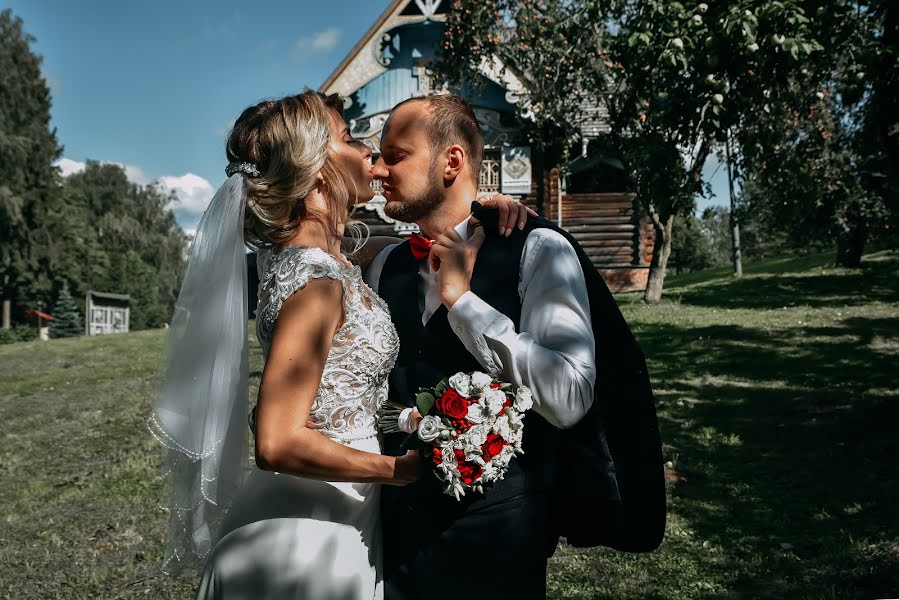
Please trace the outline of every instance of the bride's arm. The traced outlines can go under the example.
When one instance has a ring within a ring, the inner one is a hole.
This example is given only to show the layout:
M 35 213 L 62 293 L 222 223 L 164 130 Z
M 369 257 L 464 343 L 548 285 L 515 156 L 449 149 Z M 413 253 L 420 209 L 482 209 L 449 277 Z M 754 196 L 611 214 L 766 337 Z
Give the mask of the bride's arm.
M 258 401 L 255 451 L 257 465 L 262 469 L 318 479 L 337 481 L 370 482 L 404 485 L 417 479 L 421 469 L 420 458 L 414 454 L 396 457 L 356 450 L 336 442 L 305 426 L 321 380 L 333 336 L 342 320 L 342 287 L 339 282 L 326 278 L 312 280 L 303 288 L 286 299 L 276 320 L 271 347 L 262 376 Z

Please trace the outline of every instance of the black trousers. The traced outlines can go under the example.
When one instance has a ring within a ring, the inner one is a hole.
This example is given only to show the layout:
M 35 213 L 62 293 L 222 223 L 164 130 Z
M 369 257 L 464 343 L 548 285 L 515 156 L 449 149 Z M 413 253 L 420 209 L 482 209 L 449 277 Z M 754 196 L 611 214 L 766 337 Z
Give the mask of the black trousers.
M 470 510 L 442 519 L 427 512 L 427 507 L 392 506 L 382 512 L 384 544 L 385 600 L 457 600 L 461 597 L 477 600 L 514 600 L 544 599 L 546 595 L 546 569 L 548 541 L 547 497 L 543 492 L 513 497 L 507 500 Z

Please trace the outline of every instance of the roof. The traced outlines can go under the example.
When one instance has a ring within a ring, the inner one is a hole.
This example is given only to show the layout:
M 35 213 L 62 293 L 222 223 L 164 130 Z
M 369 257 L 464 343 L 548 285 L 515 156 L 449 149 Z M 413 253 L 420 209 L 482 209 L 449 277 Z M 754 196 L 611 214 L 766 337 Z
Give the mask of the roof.
M 37 317 L 44 320 L 49 321 L 54 320 L 54 317 L 48 314 L 36 309 L 28 308 L 25 312 L 26 316 L 31 317 Z
M 324 92 L 328 89 L 343 72 L 356 55 L 369 43 L 378 31 L 390 18 L 400 5 L 404 4 L 409 0 L 393 0 L 344 58 L 319 88 L 319 91 Z
M 90 290 L 86 293 L 93 298 L 100 299 L 105 299 L 123 301 L 130 301 L 130 296 L 126 294 L 121 294 L 102 292 L 94 291 Z

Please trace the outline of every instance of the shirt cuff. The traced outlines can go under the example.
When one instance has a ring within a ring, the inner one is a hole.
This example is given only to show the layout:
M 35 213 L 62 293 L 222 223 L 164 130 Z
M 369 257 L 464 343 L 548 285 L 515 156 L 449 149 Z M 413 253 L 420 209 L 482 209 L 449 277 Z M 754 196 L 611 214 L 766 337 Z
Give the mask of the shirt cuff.
M 469 290 L 456 301 L 448 312 L 448 320 L 452 329 L 469 351 L 478 359 L 482 366 L 493 374 L 498 374 L 502 370 L 496 363 L 493 353 L 488 347 L 484 338 L 484 334 L 497 319 L 506 318 L 500 312 Z

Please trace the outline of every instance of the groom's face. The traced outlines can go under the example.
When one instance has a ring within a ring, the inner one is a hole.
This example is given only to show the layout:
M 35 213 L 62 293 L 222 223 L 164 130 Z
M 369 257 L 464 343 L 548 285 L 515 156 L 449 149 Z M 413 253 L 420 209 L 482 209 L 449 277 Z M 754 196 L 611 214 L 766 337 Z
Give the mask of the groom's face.
M 382 181 L 386 202 L 385 213 L 392 218 L 405 222 L 415 222 L 429 214 L 441 203 L 444 197 L 443 183 L 435 156 L 427 138 L 428 113 L 424 102 L 412 102 L 403 105 L 393 111 L 383 127 L 381 142 L 381 155 L 372 169 L 373 176 Z

